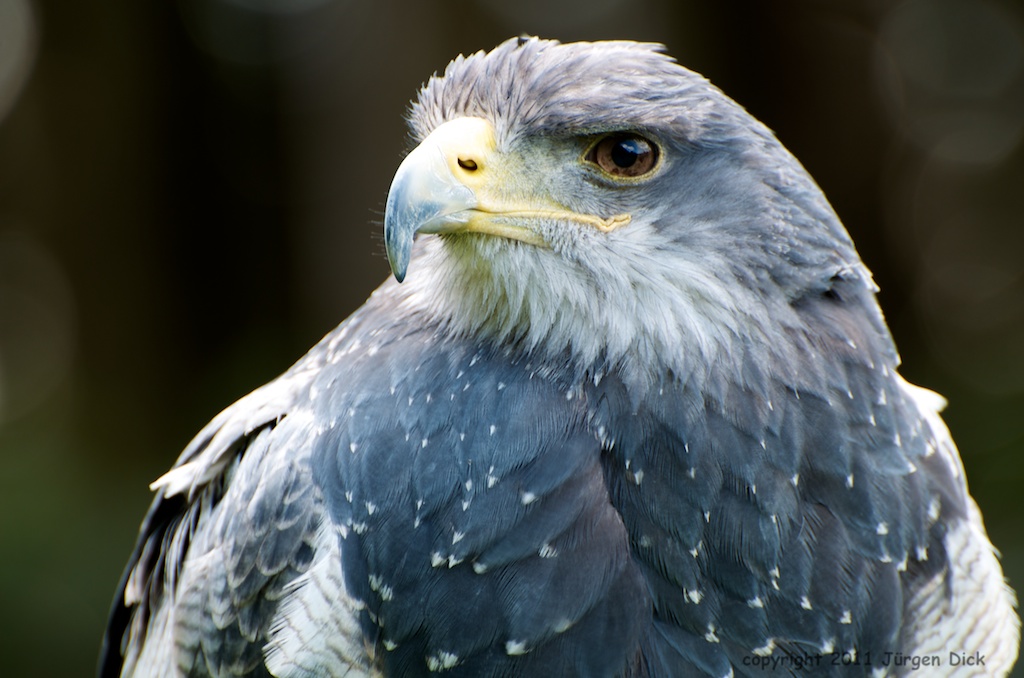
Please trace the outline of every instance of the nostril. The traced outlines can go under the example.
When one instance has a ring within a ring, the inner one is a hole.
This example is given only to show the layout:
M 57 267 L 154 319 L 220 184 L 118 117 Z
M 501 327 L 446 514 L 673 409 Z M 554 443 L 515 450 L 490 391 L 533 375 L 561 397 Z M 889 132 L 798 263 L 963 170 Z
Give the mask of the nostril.
M 469 159 L 465 159 L 460 157 L 457 162 L 460 167 L 468 171 L 475 171 L 478 167 L 476 161 Z

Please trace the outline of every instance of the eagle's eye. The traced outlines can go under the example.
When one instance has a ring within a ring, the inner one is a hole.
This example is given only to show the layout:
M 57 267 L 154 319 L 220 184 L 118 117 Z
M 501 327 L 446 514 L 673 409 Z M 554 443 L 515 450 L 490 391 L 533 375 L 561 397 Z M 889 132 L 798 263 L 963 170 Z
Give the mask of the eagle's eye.
M 605 172 L 613 176 L 635 178 L 648 174 L 656 167 L 658 158 L 658 148 L 652 141 L 633 133 L 616 133 L 601 138 L 587 153 L 586 160 L 597 165 Z

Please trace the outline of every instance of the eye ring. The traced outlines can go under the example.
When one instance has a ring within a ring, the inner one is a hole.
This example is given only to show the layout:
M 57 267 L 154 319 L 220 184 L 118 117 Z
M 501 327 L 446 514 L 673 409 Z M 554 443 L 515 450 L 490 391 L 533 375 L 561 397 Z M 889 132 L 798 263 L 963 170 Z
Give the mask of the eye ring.
M 590 148 L 585 157 L 587 161 L 596 165 L 605 173 L 617 178 L 640 178 L 651 173 L 658 165 L 660 154 L 659 148 L 655 143 L 643 136 L 632 132 L 618 132 L 602 137 Z

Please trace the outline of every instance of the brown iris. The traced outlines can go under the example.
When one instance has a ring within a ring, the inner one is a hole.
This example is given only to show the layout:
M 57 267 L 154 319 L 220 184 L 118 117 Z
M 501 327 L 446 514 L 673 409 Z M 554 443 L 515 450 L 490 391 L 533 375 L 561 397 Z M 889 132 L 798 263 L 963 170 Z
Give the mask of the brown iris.
M 585 159 L 597 165 L 608 174 L 618 177 L 636 178 L 651 172 L 657 164 L 658 156 L 658 149 L 651 141 L 639 135 L 631 133 L 616 133 L 603 138 L 594 145 Z

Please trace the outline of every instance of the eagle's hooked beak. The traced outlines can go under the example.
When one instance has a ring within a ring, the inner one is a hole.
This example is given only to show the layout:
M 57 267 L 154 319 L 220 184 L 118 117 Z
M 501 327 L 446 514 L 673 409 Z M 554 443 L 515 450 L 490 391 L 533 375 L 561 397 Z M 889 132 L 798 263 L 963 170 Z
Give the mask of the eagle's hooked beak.
M 385 210 L 384 235 L 387 257 L 393 273 L 400 283 L 404 278 L 411 253 L 414 234 L 418 232 L 438 233 L 462 230 L 470 218 L 470 211 L 478 207 L 477 198 L 472 187 L 474 173 L 481 174 L 485 171 L 485 159 L 494 154 L 494 135 L 490 123 L 479 118 L 468 117 L 450 121 L 438 127 L 416 148 L 402 162 L 391 184 Z

